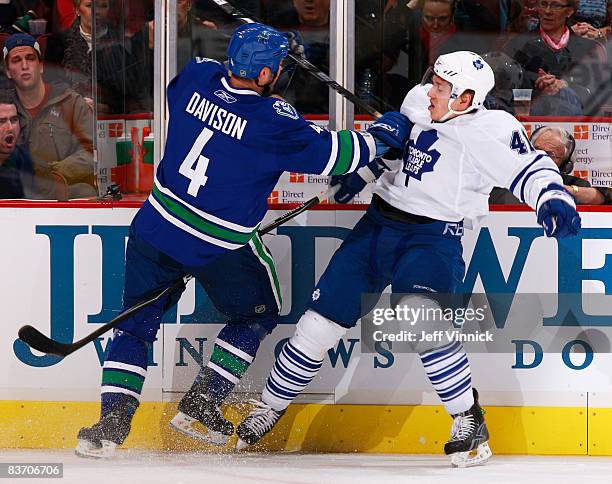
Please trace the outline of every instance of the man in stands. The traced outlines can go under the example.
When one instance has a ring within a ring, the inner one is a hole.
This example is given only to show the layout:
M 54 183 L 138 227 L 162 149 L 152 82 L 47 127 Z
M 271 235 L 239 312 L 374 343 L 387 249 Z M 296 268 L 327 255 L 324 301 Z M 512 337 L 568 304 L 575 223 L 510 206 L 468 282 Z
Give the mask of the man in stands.
M 0 90 L 0 199 L 17 199 L 28 197 L 33 178 L 32 163 L 30 157 L 22 146 L 18 144 L 20 132 L 20 123 L 15 102 L 9 91 Z
M 33 37 L 27 34 L 15 34 L 7 39 L 3 51 L 7 77 L 14 83 L 18 99 L 18 111 L 24 121 L 23 128 L 27 147 L 34 163 L 35 181 L 34 198 L 43 199 L 61 199 L 90 197 L 96 195 L 93 162 L 93 145 L 92 141 L 93 121 L 93 112 L 82 97 L 61 84 L 53 85 L 44 82 L 43 77 L 44 68 L 40 46 Z

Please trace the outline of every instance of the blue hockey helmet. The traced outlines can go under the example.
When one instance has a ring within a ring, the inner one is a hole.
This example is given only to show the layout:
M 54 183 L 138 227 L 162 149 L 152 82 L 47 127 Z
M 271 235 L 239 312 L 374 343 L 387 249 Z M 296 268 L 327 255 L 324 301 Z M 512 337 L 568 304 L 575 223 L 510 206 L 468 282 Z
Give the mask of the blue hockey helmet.
M 276 73 L 282 60 L 288 54 L 288 39 L 282 34 L 273 28 L 259 23 L 248 23 L 239 27 L 234 31 L 228 47 L 229 70 L 234 75 L 242 78 L 253 79 L 258 77 L 262 68 L 269 67 L 273 73 Z

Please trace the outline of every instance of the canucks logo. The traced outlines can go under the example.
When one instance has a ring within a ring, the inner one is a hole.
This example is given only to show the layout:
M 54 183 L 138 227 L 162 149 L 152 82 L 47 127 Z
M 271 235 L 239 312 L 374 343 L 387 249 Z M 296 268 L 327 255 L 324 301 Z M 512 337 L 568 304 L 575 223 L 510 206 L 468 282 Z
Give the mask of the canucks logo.
M 440 153 L 435 149 L 431 149 L 432 145 L 439 139 L 436 129 L 426 130 L 421 132 L 415 142 L 411 139 L 405 152 L 404 157 L 404 166 L 402 171 L 406 174 L 406 186 L 410 177 L 421 180 L 423 174 L 434 170 L 434 167 L 440 157 Z
M 273 107 L 278 115 L 285 116 L 296 120 L 300 117 L 296 110 L 292 105 L 285 101 L 280 100 L 276 100 L 273 105 Z
M 484 67 L 483 62 L 479 57 L 478 59 L 474 60 L 473 63 L 474 67 L 478 70 L 482 69 Z

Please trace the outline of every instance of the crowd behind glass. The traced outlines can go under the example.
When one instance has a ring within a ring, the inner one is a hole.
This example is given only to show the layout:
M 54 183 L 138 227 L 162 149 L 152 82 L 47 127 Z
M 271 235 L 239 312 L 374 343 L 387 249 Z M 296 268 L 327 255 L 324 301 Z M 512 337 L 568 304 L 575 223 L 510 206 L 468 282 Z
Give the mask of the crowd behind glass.
M 0 0 L 0 47 L 2 51 L 0 73 L 0 198 L 23 198 L 61 200 L 76 198 L 94 198 L 99 195 L 93 163 L 94 119 L 153 112 L 154 0 Z M 407 91 L 420 81 L 427 68 L 438 55 L 458 50 L 469 50 L 482 54 L 495 71 L 496 85 L 485 103 L 489 109 L 502 109 L 516 115 L 547 116 L 612 116 L 611 43 L 612 0 L 355 0 L 355 93 L 380 111 L 398 110 Z M 230 2 L 253 17 L 284 31 L 293 31 L 304 44 L 306 58 L 324 72 L 329 70 L 330 0 L 234 0 Z M 237 23 L 210 0 L 177 0 L 177 69 L 196 56 L 225 60 L 227 40 Z M 288 65 L 275 90 L 304 114 L 324 114 L 328 112 L 328 91 L 302 69 Z M 605 195 L 589 203 L 607 203 L 610 197 Z M 566 141 L 560 133 L 557 149 Z

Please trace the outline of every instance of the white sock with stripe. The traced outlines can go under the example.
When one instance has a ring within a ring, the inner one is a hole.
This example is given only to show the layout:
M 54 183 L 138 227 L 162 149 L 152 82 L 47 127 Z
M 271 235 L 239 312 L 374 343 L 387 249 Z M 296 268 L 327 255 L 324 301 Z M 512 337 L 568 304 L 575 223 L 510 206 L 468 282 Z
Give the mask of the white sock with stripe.
M 326 351 L 335 345 L 342 336 L 346 333 L 346 329 L 327 319 L 312 310 L 308 310 L 298 322 L 294 336 L 285 344 L 274 365 L 262 394 L 262 401 L 276 410 L 284 410 L 294 399 L 312 380 L 321 368 Z
M 454 342 L 442 347 L 420 353 L 420 357 L 428 377 L 448 413 L 452 415 L 469 410 L 474 403 L 471 381 L 471 372 L 466 352 L 460 342 Z

